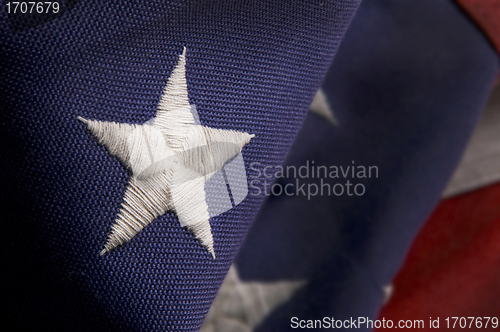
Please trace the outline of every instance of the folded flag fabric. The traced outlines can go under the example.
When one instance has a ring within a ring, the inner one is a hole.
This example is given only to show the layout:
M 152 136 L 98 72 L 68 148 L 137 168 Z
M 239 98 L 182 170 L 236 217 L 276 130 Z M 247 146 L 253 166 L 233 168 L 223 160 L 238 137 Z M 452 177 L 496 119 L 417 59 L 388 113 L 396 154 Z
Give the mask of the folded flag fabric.
M 391 288 L 390 283 L 400 267 L 413 240 L 436 204 L 460 157 L 487 99 L 499 70 L 498 54 L 480 29 L 451 1 L 363 1 L 349 28 L 321 88 L 335 114 L 336 126 L 314 114 L 309 114 L 282 168 L 304 170 L 303 175 L 282 175 L 279 167 L 272 168 L 280 175 L 275 185 L 268 188 L 269 195 L 237 256 L 235 265 L 240 279 L 246 283 L 275 283 L 279 281 L 307 281 L 285 302 L 278 306 L 256 326 L 256 331 L 287 331 L 293 326 L 326 317 L 349 321 L 353 317 L 366 317 L 374 321 Z M 373 326 L 363 324 L 358 330 L 372 330 Z M 317 173 L 320 166 L 326 167 L 329 173 Z M 304 193 L 296 192 L 302 184 Z M 372 167 L 371 177 L 367 171 Z
M 403 266 L 394 279 L 394 293 L 390 300 L 382 309 L 379 316 L 386 319 L 423 320 L 427 323 L 430 316 L 434 322 L 439 318 L 439 328 L 447 329 L 446 317 L 475 317 L 471 326 L 471 319 L 467 318 L 466 328 L 488 331 L 498 331 L 498 315 L 500 311 L 500 305 L 497 300 L 500 294 L 500 285 L 498 281 L 500 270 L 500 207 L 498 203 L 500 198 L 500 183 L 442 201 L 426 223 L 412 245 Z M 451 318 L 448 322 L 449 326 L 464 326 L 464 322 Z
M 149 331 L 198 330 L 247 230 L 265 195 L 246 195 L 247 183 L 233 179 L 243 165 L 248 170 L 250 163 L 282 164 L 360 0 L 326 1 L 64 1 L 45 5 L 8 2 L 3 4 L 0 21 L 1 68 L 0 87 L 3 96 L 0 115 L 1 188 L 0 201 L 2 273 L 1 290 L 5 324 L 16 330 Z

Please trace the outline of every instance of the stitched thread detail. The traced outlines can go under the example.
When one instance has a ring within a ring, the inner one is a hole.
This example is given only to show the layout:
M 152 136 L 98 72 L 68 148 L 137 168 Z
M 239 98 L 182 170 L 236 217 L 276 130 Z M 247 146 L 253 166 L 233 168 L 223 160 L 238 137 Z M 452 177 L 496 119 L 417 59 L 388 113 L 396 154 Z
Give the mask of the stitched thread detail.
M 254 135 L 232 130 L 216 129 L 200 125 L 194 105 L 189 104 L 185 75 L 186 49 L 184 48 L 164 90 L 158 106 L 156 117 L 141 125 L 90 120 L 78 117 L 86 126 L 97 142 L 102 145 L 132 173 L 117 217 L 102 251 L 101 255 L 129 241 L 146 226 L 169 210 L 176 211 L 181 227 L 187 227 L 215 259 L 214 245 L 209 220 L 208 206 L 206 200 L 205 183 L 230 160 L 237 156 Z

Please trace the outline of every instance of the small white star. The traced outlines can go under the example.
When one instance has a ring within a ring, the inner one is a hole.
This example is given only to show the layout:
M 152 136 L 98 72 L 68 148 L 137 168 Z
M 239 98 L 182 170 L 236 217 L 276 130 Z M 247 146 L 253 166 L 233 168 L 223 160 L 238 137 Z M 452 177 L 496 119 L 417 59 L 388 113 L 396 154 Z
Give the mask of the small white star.
M 338 122 L 330 105 L 325 94 L 322 89 L 319 89 L 316 94 L 309 109 L 312 112 L 324 118 L 334 126 L 338 126 Z
M 216 297 L 213 302 L 202 326 L 199 332 L 210 332 L 222 330 L 231 331 L 254 331 L 257 326 L 275 309 L 289 300 L 299 289 L 307 284 L 307 280 L 283 280 L 267 282 L 261 281 L 244 281 L 240 279 L 236 266 L 232 265 L 219 289 Z
M 209 222 L 209 216 L 204 187 L 207 180 L 224 166 L 226 162 L 238 154 L 254 135 L 242 132 L 205 127 L 197 124 L 189 103 L 185 74 L 186 52 L 184 48 L 163 92 L 155 117 L 142 125 L 89 120 L 78 117 L 87 127 L 98 143 L 102 145 L 126 167 L 131 173 L 128 185 L 118 214 L 101 255 L 129 241 L 148 224 L 169 210 L 176 212 L 181 226 L 187 227 L 208 251 L 215 257 L 213 238 Z

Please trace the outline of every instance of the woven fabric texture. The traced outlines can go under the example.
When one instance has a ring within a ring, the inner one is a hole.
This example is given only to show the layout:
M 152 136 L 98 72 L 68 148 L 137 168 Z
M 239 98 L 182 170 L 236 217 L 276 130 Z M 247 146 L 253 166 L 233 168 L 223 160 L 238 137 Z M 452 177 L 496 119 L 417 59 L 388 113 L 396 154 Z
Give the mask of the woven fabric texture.
M 96 143 L 77 120 L 77 116 L 95 120 L 128 123 L 144 123 L 155 115 L 161 93 L 183 47 L 187 48 L 186 72 L 190 103 L 196 105 L 201 124 L 215 128 L 232 129 L 257 135 L 243 151 L 246 166 L 253 162 L 275 165 L 282 162 L 304 118 L 309 105 L 359 4 L 358 0 L 311 1 L 101 1 L 63 2 L 61 14 L 42 21 L 33 16 L 15 17 L 4 10 L 0 13 L 0 90 L 3 94 L 0 116 L 0 218 L 2 225 L 0 240 L 2 266 L 1 291 L 7 325 L 13 324 L 14 330 L 131 331 L 193 331 L 199 328 L 244 236 L 262 201 L 263 196 L 249 196 L 238 206 L 210 220 L 218 258 L 214 260 L 188 231 L 180 227 L 176 216 L 170 212 L 159 218 L 126 245 L 100 258 L 99 253 L 119 210 L 129 175 L 118 162 Z

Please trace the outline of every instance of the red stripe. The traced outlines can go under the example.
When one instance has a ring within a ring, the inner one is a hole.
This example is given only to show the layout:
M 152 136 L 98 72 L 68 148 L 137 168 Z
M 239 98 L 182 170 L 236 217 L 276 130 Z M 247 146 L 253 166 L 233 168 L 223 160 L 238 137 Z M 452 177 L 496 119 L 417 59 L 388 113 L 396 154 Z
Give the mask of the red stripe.
M 492 186 L 467 194 L 446 200 L 440 204 L 417 237 L 403 266 L 393 282 L 394 292 L 389 302 L 382 310 L 379 317 L 393 320 L 395 324 L 400 320 L 408 320 L 422 319 L 425 323 L 425 330 L 429 330 L 429 317 L 440 318 L 440 329 L 446 329 L 445 317 L 456 317 L 500 316 L 500 183 Z M 493 328 L 481 329 L 472 328 L 471 330 L 489 331 L 498 330 Z
M 469 15 L 484 32 L 498 52 L 500 53 L 500 0 L 455 0 L 460 7 Z

